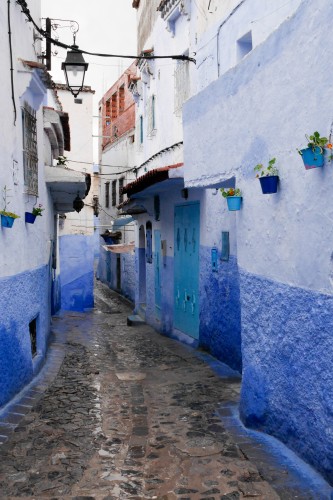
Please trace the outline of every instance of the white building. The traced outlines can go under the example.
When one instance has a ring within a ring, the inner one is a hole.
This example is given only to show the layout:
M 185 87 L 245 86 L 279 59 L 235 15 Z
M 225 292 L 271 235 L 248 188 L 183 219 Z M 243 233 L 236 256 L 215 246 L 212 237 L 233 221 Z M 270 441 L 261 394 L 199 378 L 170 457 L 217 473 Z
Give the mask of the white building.
M 11 228 L 7 225 L 13 221 L 2 214 L 0 232 L 0 312 L 0 406 L 4 405 L 28 382 L 39 369 L 45 358 L 51 315 L 59 306 L 59 275 L 57 233 L 57 214 L 66 211 L 78 191 L 84 197 L 86 184 L 84 175 L 53 166 L 54 159 L 70 147 L 68 118 L 55 94 L 46 91 L 54 85 L 44 67 L 37 58 L 41 53 L 40 41 L 35 35 L 33 25 L 27 22 L 27 18 L 18 2 L 9 2 L 0 6 L 0 37 L 2 49 L 0 57 L 2 71 L 0 77 L 2 93 L 1 103 L 0 132 L 2 166 L 0 170 L 0 210 L 18 215 Z M 40 1 L 30 0 L 28 13 L 38 22 L 40 18 Z M 42 215 L 35 218 L 34 223 L 26 222 L 26 213 L 32 214 L 34 208 L 43 208 Z

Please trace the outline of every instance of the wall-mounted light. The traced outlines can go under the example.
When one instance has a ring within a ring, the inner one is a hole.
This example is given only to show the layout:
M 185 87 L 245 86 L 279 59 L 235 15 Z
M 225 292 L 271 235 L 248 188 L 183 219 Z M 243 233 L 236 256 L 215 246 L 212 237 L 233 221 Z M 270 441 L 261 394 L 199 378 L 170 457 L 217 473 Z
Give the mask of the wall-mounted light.
M 62 63 L 62 69 L 64 72 L 67 85 L 68 88 L 75 98 L 83 89 L 85 74 L 88 67 L 88 63 L 86 63 L 81 52 L 79 50 L 78 46 L 74 44 L 71 48 L 73 49 L 69 51 L 68 50 L 65 62 Z
M 79 193 L 78 193 L 76 198 L 74 199 L 73 203 L 73 207 L 75 211 L 79 213 L 82 209 L 84 207 L 84 203 L 82 199 L 80 198 Z

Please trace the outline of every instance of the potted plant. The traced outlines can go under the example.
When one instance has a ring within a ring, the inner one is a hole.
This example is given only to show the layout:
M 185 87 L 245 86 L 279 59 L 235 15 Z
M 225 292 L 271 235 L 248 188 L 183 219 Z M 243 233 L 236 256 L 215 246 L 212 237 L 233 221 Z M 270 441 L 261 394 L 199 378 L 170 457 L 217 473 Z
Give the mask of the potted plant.
M 242 200 L 241 190 L 237 188 L 230 188 L 226 190 L 223 188 L 220 189 L 223 197 L 227 199 L 228 209 L 230 211 L 235 211 L 240 210 L 241 206 Z
M 325 137 L 321 137 L 318 131 L 315 131 L 311 136 L 305 136 L 308 141 L 308 147 L 298 151 L 302 157 L 304 164 L 306 170 L 324 166 L 325 147 L 332 148 L 332 144 L 328 144 L 328 139 Z
M 254 167 L 254 171 L 257 172 L 256 176 L 260 181 L 262 192 L 264 194 L 271 194 L 277 192 L 277 187 L 279 178 L 278 174 L 278 170 L 275 165 L 276 161 L 276 157 L 269 160 L 267 168 L 262 164 L 258 164 Z
M 0 210 L 1 220 L 1 226 L 3 227 L 10 228 L 13 226 L 14 222 L 15 219 L 21 217 L 16 214 L 7 210 L 7 206 L 11 203 L 8 200 L 8 194 L 9 188 L 8 190 L 6 186 L 3 189 L 3 197 L 4 209 Z
M 33 208 L 32 212 L 25 212 L 25 222 L 33 224 L 34 223 L 37 216 L 42 216 L 42 212 L 44 209 L 42 206 L 42 204 L 39 204 L 39 206 Z

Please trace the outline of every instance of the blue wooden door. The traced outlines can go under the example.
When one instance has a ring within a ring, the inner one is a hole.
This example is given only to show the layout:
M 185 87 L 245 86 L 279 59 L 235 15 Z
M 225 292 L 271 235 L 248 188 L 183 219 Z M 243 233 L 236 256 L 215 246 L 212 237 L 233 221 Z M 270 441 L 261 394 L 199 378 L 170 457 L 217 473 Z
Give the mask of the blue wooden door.
M 155 250 L 154 257 L 154 261 L 155 291 L 155 307 L 156 317 L 160 319 L 161 315 L 161 234 L 159 230 L 154 230 L 154 244 Z
M 198 202 L 193 204 L 181 205 L 175 207 L 175 220 L 174 229 L 175 229 L 174 242 L 174 327 L 196 339 L 199 337 L 199 310 L 198 303 L 199 281 L 199 253 L 200 231 L 200 206 Z

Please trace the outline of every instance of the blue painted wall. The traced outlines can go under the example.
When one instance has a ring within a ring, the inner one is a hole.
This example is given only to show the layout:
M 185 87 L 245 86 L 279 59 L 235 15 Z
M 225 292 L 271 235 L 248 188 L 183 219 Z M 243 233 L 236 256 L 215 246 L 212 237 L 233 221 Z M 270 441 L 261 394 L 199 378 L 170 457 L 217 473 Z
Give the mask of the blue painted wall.
M 74 235 L 64 235 L 59 238 L 61 287 L 61 308 L 67 310 L 83 311 L 93 307 L 94 303 L 93 295 L 94 261 L 94 236 Z
M 30 382 L 33 376 L 41 366 L 45 356 L 50 324 L 50 288 L 51 290 L 49 267 L 45 266 L 38 269 L 10 277 L 0 279 L 0 407 L 10 400 L 25 385 Z M 29 327 L 29 323 L 37 316 L 37 354 L 32 360 Z
M 121 264 L 121 286 L 120 293 L 133 302 L 135 301 L 136 288 L 137 272 L 138 260 L 134 252 L 128 253 L 120 254 Z M 98 264 L 97 277 L 104 283 L 108 285 L 111 289 L 119 291 L 117 288 L 117 254 L 104 250 L 101 246 Z
M 332 377 L 333 343 L 332 339 L 333 325 L 333 297 L 283 284 L 247 273 L 242 270 L 240 275 L 241 279 L 241 293 L 243 336 L 243 361 L 244 367 L 240 409 L 242 419 L 246 425 L 269 433 L 280 439 L 320 471 L 329 482 L 333 484 L 333 400 Z
M 242 367 L 241 342 L 241 322 L 240 295 L 239 272 L 236 256 L 230 256 L 229 261 L 221 261 L 218 254 L 218 271 L 213 273 L 211 262 L 211 248 L 201 246 L 200 251 L 200 345 L 206 349 L 214 356 L 234 369 L 241 371 Z

